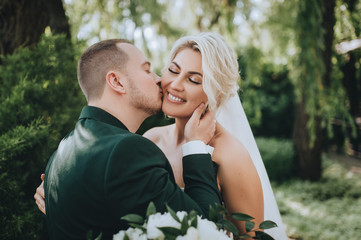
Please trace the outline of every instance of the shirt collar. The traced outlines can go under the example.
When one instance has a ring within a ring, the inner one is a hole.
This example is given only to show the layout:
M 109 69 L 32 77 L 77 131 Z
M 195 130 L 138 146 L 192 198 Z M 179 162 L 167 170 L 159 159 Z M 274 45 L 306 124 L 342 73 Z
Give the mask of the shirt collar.
M 129 131 L 127 128 L 122 122 L 112 115 L 104 110 L 100 108 L 92 106 L 84 106 L 80 115 L 79 120 L 87 118 L 95 119 L 95 120 L 103 122 L 114 126 L 120 128 L 124 129 L 128 131 Z

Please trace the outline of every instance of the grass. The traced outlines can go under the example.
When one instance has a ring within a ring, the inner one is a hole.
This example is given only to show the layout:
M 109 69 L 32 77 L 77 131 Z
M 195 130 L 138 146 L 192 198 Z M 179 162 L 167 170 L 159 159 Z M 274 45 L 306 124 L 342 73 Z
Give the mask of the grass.
M 272 183 L 288 236 L 292 239 L 303 240 L 334 240 L 338 239 L 357 240 L 361 239 L 361 175 L 353 173 L 347 170 L 345 166 L 332 156 L 325 154 L 323 161 L 324 165 L 323 176 L 321 180 L 317 182 L 302 181 L 297 179 L 290 180 L 283 183 Z

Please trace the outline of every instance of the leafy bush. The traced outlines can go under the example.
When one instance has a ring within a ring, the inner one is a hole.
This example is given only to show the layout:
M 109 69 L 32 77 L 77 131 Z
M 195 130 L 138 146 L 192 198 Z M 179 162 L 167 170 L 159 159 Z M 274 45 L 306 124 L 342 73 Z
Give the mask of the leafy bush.
M 239 51 L 238 55 L 240 56 L 238 60 L 242 79 L 241 84 L 241 98 L 243 106 L 253 131 L 256 136 L 284 138 L 290 138 L 292 133 L 294 121 L 294 109 L 295 101 L 294 88 L 289 78 L 287 69 L 285 65 L 278 65 L 266 61 L 260 50 L 253 47 L 249 47 Z
M 79 53 L 64 36 L 44 36 L 34 49 L 22 48 L 17 50 L 14 54 L 2 57 L 0 68 L 0 194 L 0 239 L 40 239 L 41 215 L 34 202 L 33 196 L 36 188 L 40 182 L 40 175 L 44 170 L 47 161 L 63 135 L 71 129 L 78 116 L 84 101 L 76 79 L 76 57 Z
M 273 187 L 287 232 L 289 236 L 295 239 L 311 240 L 315 239 L 322 240 L 332 240 L 341 239 L 356 240 L 361 239 L 361 229 L 360 225 L 361 219 L 361 177 L 349 171 L 332 156 L 324 155 L 323 163 L 324 161 L 323 176 L 319 182 L 302 181 L 298 179 L 293 179 L 284 183 L 272 185 Z
M 277 181 L 282 181 L 290 178 L 294 176 L 295 169 L 294 164 L 294 158 L 295 152 L 294 154 L 293 144 L 291 140 L 284 139 L 266 138 L 255 138 L 259 149 L 266 169 L 270 180 Z

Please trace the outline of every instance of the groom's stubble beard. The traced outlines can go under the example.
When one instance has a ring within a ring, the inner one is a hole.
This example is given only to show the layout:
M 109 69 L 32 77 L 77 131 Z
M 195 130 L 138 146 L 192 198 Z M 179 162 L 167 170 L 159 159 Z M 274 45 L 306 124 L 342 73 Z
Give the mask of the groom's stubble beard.
M 150 115 L 154 115 L 160 112 L 162 108 L 162 100 L 158 102 L 157 98 L 151 96 L 145 92 L 141 91 L 141 89 L 131 80 L 133 79 L 128 79 L 131 93 L 130 91 L 131 104 L 137 109 L 142 110 Z

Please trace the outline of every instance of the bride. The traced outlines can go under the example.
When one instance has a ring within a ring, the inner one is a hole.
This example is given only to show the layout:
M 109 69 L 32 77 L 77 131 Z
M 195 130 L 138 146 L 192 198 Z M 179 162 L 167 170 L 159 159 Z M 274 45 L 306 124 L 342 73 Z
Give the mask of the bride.
M 195 108 L 202 102 L 206 102 L 210 110 L 216 113 L 218 123 L 215 136 L 210 143 L 210 151 L 217 170 L 217 179 L 225 206 L 229 212 L 242 212 L 254 217 L 257 225 L 265 219 L 275 221 L 279 227 L 265 231 L 276 239 L 288 239 L 285 232 L 281 218 L 264 165 L 237 93 L 239 76 L 237 60 L 233 51 L 219 34 L 212 33 L 201 33 L 196 35 L 184 37 L 176 41 L 171 51 L 168 63 L 162 74 L 161 85 L 164 93 L 162 110 L 166 115 L 175 118 L 175 124 L 151 129 L 143 135 L 157 144 L 165 154 L 170 162 L 178 185 L 184 187 L 182 175 L 181 150 L 181 145 L 185 142 L 183 133 L 185 125 Z M 239 222 L 234 222 L 241 232 L 245 232 L 245 226 Z
M 235 54 L 220 35 L 213 33 L 201 33 L 196 35 L 184 37 L 177 40 L 171 51 L 168 63 L 162 74 L 161 85 L 164 93 L 162 110 L 166 115 L 175 118 L 175 123 L 167 126 L 154 128 L 147 131 L 144 136 L 155 142 L 164 153 L 170 162 L 177 184 L 181 187 L 185 186 L 182 175 L 181 146 L 185 141 L 183 133 L 185 125 L 196 107 L 202 102 L 207 103 L 208 109 L 216 113 L 217 119 L 217 125 L 216 134 L 209 144 L 209 150 L 212 155 L 217 175 L 217 180 L 222 196 L 224 204 L 229 212 L 241 212 L 253 216 L 257 225 L 265 219 L 275 221 L 279 227 L 265 231 L 275 239 L 279 240 L 288 239 L 284 229 L 282 221 L 266 171 L 247 119 L 237 93 L 239 76 L 238 65 Z M 34 197 L 39 208 L 45 213 L 41 183 Z M 245 232 L 245 226 L 240 222 L 234 222 L 241 232 Z

